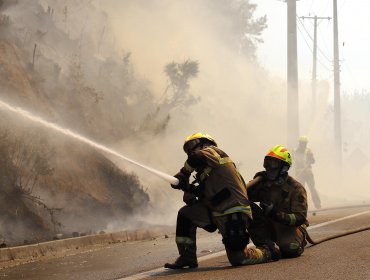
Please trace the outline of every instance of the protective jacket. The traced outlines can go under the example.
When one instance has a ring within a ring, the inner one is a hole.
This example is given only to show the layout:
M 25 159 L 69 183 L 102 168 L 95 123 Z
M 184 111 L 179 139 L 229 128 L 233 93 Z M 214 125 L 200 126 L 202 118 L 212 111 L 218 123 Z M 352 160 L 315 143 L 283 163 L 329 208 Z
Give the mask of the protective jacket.
M 307 196 L 306 191 L 302 185 L 292 177 L 287 175 L 283 178 L 279 178 L 282 180 L 273 181 L 263 180 L 248 189 L 248 196 L 251 202 L 261 202 L 267 204 L 273 204 L 273 215 L 269 216 L 276 222 L 289 226 L 299 226 L 304 224 L 308 225 L 307 216 Z M 263 175 L 264 171 L 256 174 Z
M 191 154 L 188 158 L 181 170 L 181 172 L 189 176 L 194 171 L 196 171 L 196 180 L 199 185 L 196 191 L 200 201 L 206 205 L 212 212 L 213 216 L 221 216 L 233 213 L 240 212 L 246 213 L 251 219 L 251 212 L 244 181 L 232 161 L 227 154 L 215 146 L 208 146 Z
M 312 173 L 312 164 L 316 163 L 315 162 L 315 159 L 312 152 L 309 148 L 304 148 L 306 149 L 298 149 L 294 150 L 294 153 L 296 176 L 300 177 L 304 176 L 309 173 Z

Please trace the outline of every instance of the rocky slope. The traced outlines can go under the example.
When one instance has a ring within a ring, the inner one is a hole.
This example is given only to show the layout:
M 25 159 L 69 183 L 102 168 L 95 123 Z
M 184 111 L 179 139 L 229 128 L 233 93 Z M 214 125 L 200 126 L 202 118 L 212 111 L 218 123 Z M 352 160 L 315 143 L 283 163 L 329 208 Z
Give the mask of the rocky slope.
M 0 225 L 0 237 L 7 246 L 52 239 L 57 235 L 68 236 L 105 230 L 109 222 L 119 220 L 123 226 L 126 219 L 147 210 L 149 199 L 137 177 L 120 169 L 102 153 L 86 145 L 35 124 L 13 113 L 8 112 L 2 108 L 0 112 Z M 132 75 L 125 71 L 125 64 L 94 57 L 94 50 L 84 53 L 84 57 L 77 55 L 81 43 L 59 27 L 49 7 L 44 7 L 36 1 L 31 1 L 26 4 L 22 1 L 0 1 L 0 100 L 15 106 L 19 106 L 46 120 L 79 132 L 88 137 L 109 144 L 124 138 L 137 125 L 131 116 L 124 92 L 134 88 L 140 97 L 149 93 Z M 123 71 L 121 85 L 110 83 L 104 73 L 107 68 Z M 87 61 L 97 67 L 95 73 L 88 73 Z M 64 53 L 57 51 L 58 44 L 63 46 Z M 27 18 L 28 26 L 21 22 L 22 17 Z M 123 90 L 118 87 L 130 82 Z M 51 43 L 55 43 L 55 49 L 51 50 Z M 70 60 L 66 61 L 67 54 Z

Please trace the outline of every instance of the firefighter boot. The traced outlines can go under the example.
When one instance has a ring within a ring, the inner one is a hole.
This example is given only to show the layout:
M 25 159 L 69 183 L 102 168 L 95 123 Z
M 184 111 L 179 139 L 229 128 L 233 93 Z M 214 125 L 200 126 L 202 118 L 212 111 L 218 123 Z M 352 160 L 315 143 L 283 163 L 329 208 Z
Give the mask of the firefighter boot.
M 167 263 L 163 266 L 166 268 L 173 269 L 194 268 L 197 268 L 198 266 L 197 258 L 196 253 L 196 245 L 194 244 L 188 245 L 190 244 L 177 244 L 179 253 L 180 255 L 176 260 L 174 263 Z
M 267 241 L 265 245 L 262 246 L 264 249 L 268 251 L 268 261 L 276 261 L 280 259 L 281 259 L 281 254 L 280 249 L 275 242 L 271 241 Z

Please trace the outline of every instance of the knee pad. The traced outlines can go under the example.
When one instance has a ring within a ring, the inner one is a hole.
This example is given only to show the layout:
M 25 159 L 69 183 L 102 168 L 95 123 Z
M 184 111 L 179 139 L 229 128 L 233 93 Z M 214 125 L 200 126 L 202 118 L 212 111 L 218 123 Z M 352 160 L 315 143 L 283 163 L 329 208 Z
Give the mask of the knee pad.
M 247 217 L 242 213 L 236 213 L 228 215 L 227 223 L 225 223 L 225 235 L 222 241 L 227 249 L 231 251 L 237 251 L 242 250 L 246 247 L 249 242 L 249 236 L 246 230 L 247 226 Z

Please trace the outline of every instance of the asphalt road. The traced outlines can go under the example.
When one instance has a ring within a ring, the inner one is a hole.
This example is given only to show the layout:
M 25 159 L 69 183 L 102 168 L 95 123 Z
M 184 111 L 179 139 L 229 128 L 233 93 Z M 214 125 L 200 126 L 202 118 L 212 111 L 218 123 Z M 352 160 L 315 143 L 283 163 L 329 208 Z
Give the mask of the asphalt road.
M 176 248 L 173 236 L 144 241 L 128 242 L 117 244 L 71 256 L 56 258 L 46 258 L 39 261 L 1 269 L 0 274 L 0 279 L 24 279 L 37 280 L 48 279 L 52 280 L 71 279 L 125 279 L 129 280 L 146 278 L 147 279 L 240 279 L 257 277 L 260 279 L 370 279 L 370 230 L 332 240 L 312 247 L 308 247 L 300 258 L 282 260 L 274 263 L 234 268 L 230 267 L 226 257 L 222 252 L 214 257 L 213 252 L 223 251 L 220 234 L 210 234 L 199 230 L 198 247 L 198 256 L 200 256 L 200 268 L 193 270 L 169 271 L 161 268 L 165 262 L 174 260 L 177 256 Z M 312 225 L 329 221 L 350 215 L 363 214 L 314 228 L 310 231 L 312 238 L 320 238 L 365 226 L 370 226 L 370 208 L 360 208 L 358 209 L 342 209 L 322 212 L 310 217 L 310 221 Z M 203 256 L 210 259 L 202 260 Z
M 325 243 L 307 249 L 305 253 L 298 259 L 286 259 L 272 263 L 243 267 L 238 267 L 234 268 L 230 267 L 227 260 L 224 256 L 203 262 L 197 270 L 188 270 L 184 272 L 166 271 L 156 274 L 145 279 L 153 278 L 157 280 L 162 279 L 210 279 L 214 280 L 223 279 L 279 279 L 283 280 L 292 279 L 331 279 L 360 280 L 370 279 L 370 247 L 369 243 L 370 237 L 370 231 L 360 233 L 329 241 Z M 367 246 L 363 243 L 367 239 Z

